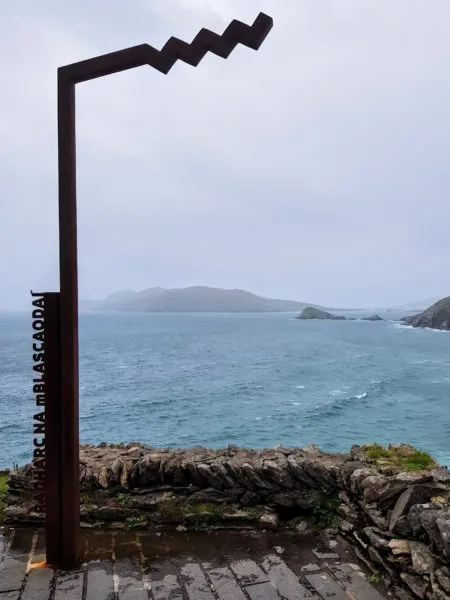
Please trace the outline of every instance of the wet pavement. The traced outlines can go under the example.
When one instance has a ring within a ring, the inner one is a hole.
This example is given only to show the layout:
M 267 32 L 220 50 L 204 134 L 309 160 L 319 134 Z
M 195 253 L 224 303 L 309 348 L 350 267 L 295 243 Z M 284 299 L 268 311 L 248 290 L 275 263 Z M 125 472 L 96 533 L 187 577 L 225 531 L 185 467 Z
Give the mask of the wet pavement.
M 223 531 L 183 533 L 173 532 L 160 533 L 82 530 L 80 534 L 80 566 L 69 572 L 55 569 L 45 564 L 45 537 L 42 531 L 18 529 L 0 536 L 0 600 L 358 600 L 382 600 L 388 597 L 380 586 L 371 584 L 350 548 L 343 540 L 331 541 L 317 535 L 282 532 L 242 531 Z

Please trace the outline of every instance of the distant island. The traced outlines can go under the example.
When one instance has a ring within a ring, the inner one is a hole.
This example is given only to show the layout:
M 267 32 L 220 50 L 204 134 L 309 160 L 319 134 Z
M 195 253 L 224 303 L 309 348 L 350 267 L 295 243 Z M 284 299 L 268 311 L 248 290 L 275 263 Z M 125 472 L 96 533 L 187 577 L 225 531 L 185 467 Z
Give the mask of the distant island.
M 356 320 L 355 317 L 348 317 L 335 315 L 322 309 L 316 308 L 318 307 L 308 306 L 297 316 L 294 318 L 301 320 Z M 370 316 L 364 317 L 360 320 L 369 321 L 384 321 L 378 314 L 375 314 Z
M 259 313 L 282 312 L 298 312 L 309 306 L 320 309 L 322 308 L 307 303 L 288 300 L 265 298 L 241 289 L 223 289 L 204 286 L 194 286 L 185 288 L 173 289 L 166 289 L 157 287 L 138 292 L 128 290 L 115 293 L 93 305 L 90 310 L 105 311 L 121 311 L 171 313 L 215 313 Z
M 433 304 L 421 313 L 406 317 L 400 320 L 408 325 L 418 328 L 428 328 L 447 331 L 450 331 L 450 297 L 446 297 Z

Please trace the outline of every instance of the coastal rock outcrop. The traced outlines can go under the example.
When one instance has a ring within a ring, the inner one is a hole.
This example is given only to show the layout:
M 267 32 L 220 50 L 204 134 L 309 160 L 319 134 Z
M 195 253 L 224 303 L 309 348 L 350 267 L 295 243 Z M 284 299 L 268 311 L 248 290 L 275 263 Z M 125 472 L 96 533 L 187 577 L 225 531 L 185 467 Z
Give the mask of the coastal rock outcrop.
M 401 319 L 405 324 L 418 328 L 427 328 L 450 331 L 450 296 L 437 302 L 421 313 Z
M 345 316 L 337 316 L 333 314 L 323 310 L 318 309 L 314 307 L 307 307 L 297 316 L 294 318 L 302 320 L 312 320 L 316 319 L 325 320 L 345 320 Z
M 359 558 L 391 587 L 396 597 L 441 600 L 450 599 L 450 470 L 436 464 L 430 456 L 404 444 L 383 448 L 375 444 L 368 446 L 353 446 L 349 454 L 329 454 L 313 446 L 301 449 L 279 447 L 263 450 L 241 448 L 231 445 L 224 449 L 193 448 L 187 449 L 161 449 L 137 444 L 92 446 L 86 444 L 80 448 L 81 515 L 84 526 L 148 528 L 170 526 L 196 531 L 202 528 L 252 528 L 272 529 L 285 526 L 299 533 L 299 523 L 332 528 L 353 545 Z M 29 465 L 11 472 L 5 517 L 8 523 L 39 523 L 44 517 L 37 512 L 33 494 L 33 466 Z
M 380 321 L 384 321 L 384 319 L 377 314 L 375 314 L 365 317 L 362 318 L 363 321 L 371 321 L 375 322 Z

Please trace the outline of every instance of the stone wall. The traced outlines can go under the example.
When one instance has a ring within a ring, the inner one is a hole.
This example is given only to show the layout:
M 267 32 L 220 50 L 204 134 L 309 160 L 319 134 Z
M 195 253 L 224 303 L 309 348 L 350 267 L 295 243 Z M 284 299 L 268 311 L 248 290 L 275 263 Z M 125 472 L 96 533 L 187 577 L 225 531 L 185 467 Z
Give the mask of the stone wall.
M 388 583 L 400 600 L 422 599 L 441 600 L 450 598 L 450 471 L 434 464 L 426 470 L 402 470 L 395 461 L 370 459 L 366 449 L 354 446 L 349 454 L 326 454 L 314 446 L 303 449 L 278 448 L 259 451 L 230 446 L 220 450 L 197 448 L 183 450 L 157 449 L 135 444 L 116 446 L 82 446 L 80 452 L 80 478 L 82 493 L 81 516 L 86 525 L 141 527 L 174 525 L 181 529 L 207 527 L 251 527 L 274 528 L 287 526 L 303 531 L 309 518 L 325 526 L 338 528 L 342 536 L 352 542 L 361 560 Z M 10 523 L 39 521 L 43 517 L 34 511 L 31 482 L 32 466 L 11 473 L 6 516 Z M 395 457 L 407 457 L 416 451 L 408 446 L 394 446 Z M 418 467 L 412 463 L 409 469 Z

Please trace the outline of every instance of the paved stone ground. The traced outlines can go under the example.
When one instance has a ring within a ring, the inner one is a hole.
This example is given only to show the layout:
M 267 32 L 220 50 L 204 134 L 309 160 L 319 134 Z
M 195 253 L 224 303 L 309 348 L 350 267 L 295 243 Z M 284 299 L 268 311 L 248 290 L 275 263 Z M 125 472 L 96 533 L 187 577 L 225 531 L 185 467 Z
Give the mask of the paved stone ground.
M 317 536 L 284 533 L 219 531 L 208 533 L 147 533 L 82 531 L 80 538 L 83 561 L 78 568 L 70 572 L 57 570 L 45 565 L 45 538 L 43 532 L 19 529 L 0 536 L 0 600 L 383 600 L 388 596 L 380 587 L 370 584 L 345 542 L 330 542 Z

